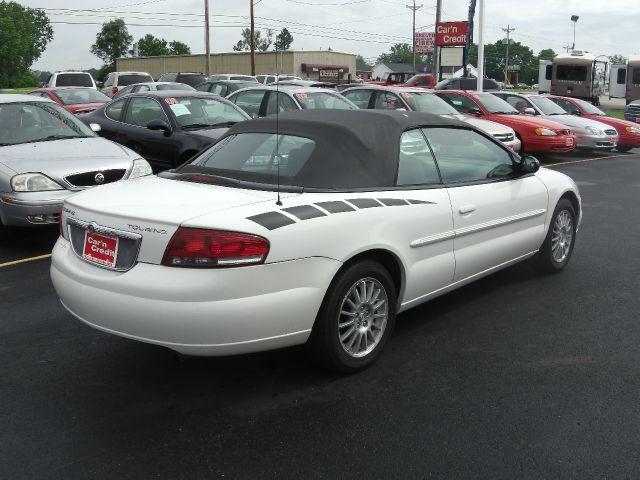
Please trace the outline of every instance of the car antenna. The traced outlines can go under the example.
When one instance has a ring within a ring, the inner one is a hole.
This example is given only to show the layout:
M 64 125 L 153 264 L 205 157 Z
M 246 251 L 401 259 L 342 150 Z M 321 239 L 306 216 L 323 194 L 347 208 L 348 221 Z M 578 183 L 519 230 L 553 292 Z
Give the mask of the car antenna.
M 277 40 L 275 44 L 275 48 L 276 56 L 275 54 L 276 68 L 276 133 L 276 145 L 275 150 L 277 165 L 277 198 L 276 205 L 281 206 L 283 205 L 281 200 L 280 193 L 280 158 L 278 152 L 280 139 L 279 138 L 279 72 L 277 63 L 278 53 L 278 45 Z

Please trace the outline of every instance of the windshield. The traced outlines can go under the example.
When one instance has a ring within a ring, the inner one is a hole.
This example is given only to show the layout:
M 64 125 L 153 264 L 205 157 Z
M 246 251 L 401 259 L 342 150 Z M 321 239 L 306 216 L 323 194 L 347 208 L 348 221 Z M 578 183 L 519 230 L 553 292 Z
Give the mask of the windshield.
M 400 95 L 407 103 L 413 111 L 425 112 L 438 115 L 458 115 L 458 111 L 445 101 L 433 94 L 425 92 L 401 92 Z
M 567 113 L 564 109 L 549 99 L 541 96 L 531 96 L 527 98 L 546 115 L 566 115 Z
M 508 103 L 500 98 L 494 95 L 490 94 L 477 94 L 475 97 L 490 113 L 495 114 L 518 114 L 519 112 Z
M 258 83 L 257 82 L 256 78 L 249 76 L 237 75 L 233 75 L 228 78 L 231 80 L 240 80 L 254 83 Z
M 90 87 L 94 87 L 91 75 L 87 73 L 64 73 L 62 74 L 58 74 L 56 80 L 56 86 L 73 86 Z
M 79 138 L 96 136 L 91 129 L 85 125 L 57 104 L 33 102 L 35 103 L 10 103 L 0 104 L 0 145 L 10 145 L 59 139 L 64 138 Z
M 105 103 L 111 101 L 111 99 L 102 93 L 92 88 L 81 88 L 77 89 L 65 89 L 55 90 L 53 93 L 66 105 L 72 105 L 92 103 Z
M 182 97 L 176 98 L 168 97 L 164 99 L 174 116 L 178 125 L 183 128 L 190 127 L 199 127 L 204 128 L 214 126 L 230 125 L 251 118 L 233 104 L 220 98 L 213 97 L 209 98 Z
M 294 96 L 303 109 L 355 109 L 359 108 L 340 95 L 329 92 L 308 92 L 304 93 L 295 93 Z
M 131 74 L 125 74 L 123 75 L 119 75 L 117 79 L 117 84 L 119 87 L 131 85 L 137 83 L 154 82 L 153 78 L 149 75 Z
M 181 83 L 170 83 L 168 84 L 157 84 L 155 88 L 159 91 L 168 90 L 191 91 L 196 90 L 192 87 L 188 85 Z
M 225 138 L 193 161 L 191 165 L 206 167 L 201 171 L 208 174 L 207 170 L 211 169 L 211 175 L 219 175 L 225 178 L 258 183 L 277 184 L 279 179 L 280 183 L 292 185 L 293 179 L 304 166 L 315 148 L 315 141 L 303 137 L 270 133 L 242 133 Z
M 592 104 L 586 101 L 579 99 L 572 99 L 588 114 L 598 116 L 607 116 L 607 114 Z

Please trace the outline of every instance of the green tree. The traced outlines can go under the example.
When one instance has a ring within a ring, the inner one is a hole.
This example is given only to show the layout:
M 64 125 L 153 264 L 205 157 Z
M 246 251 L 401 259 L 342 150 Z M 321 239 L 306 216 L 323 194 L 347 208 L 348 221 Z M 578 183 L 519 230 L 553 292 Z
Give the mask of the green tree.
M 91 46 L 90 51 L 101 59 L 107 64 L 111 65 L 115 65 L 115 60 L 126 55 L 134 38 L 130 35 L 123 19 L 118 18 L 104 23 L 100 32 L 97 34 L 95 43 Z
M 511 40 L 509 46 L 509 65 L 519 67 L 519 81 L 530 84 L 535 82 L 538 77 L 538 58 L 529 47 L 518 42 Z M 499 40 L 492 44 L 485 44 L 484 54 L 485 56 L 485 76 L 504 82 L 505 77 L 506 61 L 506 40 Z M 478 56 L 477 45 L 473 44 L 470 49 L 469 56 L 469 62 L 477 66 Z
M 182 42 L 178 41 L 171 41 L 169 44 L 169 55 L 189 55 L 191 52 L 189 46 Z
M 627 62 L 627 58 L 623 55 L 619 54 L 615 54 L 608 57 L 611 64 L 626 64 Z
M 260 30 L 254 30 L 254 35 L 255 49 L 258 51 L 267 51 L 272 43 L 273 33 L 272 29 L 267 29 L 264 38 Z M 234 51 L 243 51 L 250 50 L 250 43 L 251 31 L 248 27 L 241 31 L 242 38 L 237 44 L 232 47 Z
M 539 60 L 546 60 L 550 61 L 557 56 L 557 53 L 552 49 L 544 49 L 539 52 L 538 57 Z
M 30 74 L 29 69 L 34 62 L 40 57 L 53 37 L 53 31 L 48 18 L 43 10 L 24 7 L 15 2 L 0 1 L 0 87 L 9 87 L 18 86 L 17 83 L 34 82 L 33 86 L 37 84 L 36 77 Z
M 293 37 L 290 33 L 287 28 L 283 28 L 280 33 L 276 37 L 274 47 L 276 51 L 285 51 L 290 49 L 293 42 Z
M 374 67 L 368 63 L 361 55 L 357 55 L 356 58 L 356 66 L 357 70 L 367 71 L 371 71 Z
M 381 54 L 376 61 L 379 63 L 403 63 L 412 64 L 413 60 L 413 55 L 412 46 L 406 43 L 397 43 L 399 44 L 391 45 L 390 52 Z M 420 59 L 416 56 L 416 60 Z
M 138 55 L 142 57 L 168 55 L 169 53 L 169 49 L 166 40 L 156 37 L 150 34 L 146 34 L 145 36 L 141 38 L 138 42 Z

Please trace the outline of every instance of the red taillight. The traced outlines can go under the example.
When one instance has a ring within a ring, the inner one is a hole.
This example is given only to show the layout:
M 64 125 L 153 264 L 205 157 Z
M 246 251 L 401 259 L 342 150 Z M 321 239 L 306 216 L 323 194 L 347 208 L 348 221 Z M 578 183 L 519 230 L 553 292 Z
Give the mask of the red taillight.
M 180 227 L 174 234 L 165 252 L 162 264 L 166 266 L 181 267 L 198 267 L 213 268 L 252 265 L 263 263 L 269 251 L 269 242 L 264 238 L 259 236 L 235 232 Z
M 113 88 L 112 86 L 112 95 L 115 95 L 118 91 L 118 87 L 114 86 Z

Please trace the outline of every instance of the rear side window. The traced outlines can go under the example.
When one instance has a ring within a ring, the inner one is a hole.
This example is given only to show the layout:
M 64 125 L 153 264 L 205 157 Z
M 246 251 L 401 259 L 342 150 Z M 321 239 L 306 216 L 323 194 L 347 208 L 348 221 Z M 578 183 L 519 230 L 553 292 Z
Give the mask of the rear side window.
M 109 118 L 116 121 L 121 121 L 122 117 L 122 113 L 124 105 L 124 99 L 115 101 L 105 108 L 105 115 Z
M 619 84 L 625 84 L 626 82 L 626 69 L 618 69 L 617 74 L 617 78 L 616 82 Z
M 440 183 L 440 177 L 432 154 L 420 130 L 416 129 L 403 133 L 400 142 L 400 150 L 396 186 L 418 185 L 427 185 Z
M 159 119 L 167 121 L 166 116 L 160 104 L 151 98 L 140 97 L 138 98 L 133 98 L 130 100 L 124 122 L 129 124 L 144 127 L 152 120 Z
M 66 73 L 64 74 L 58 74 L 56 78 L 56 86 L 72 86 L 93 87 L 94 85 L 90 75 L 85 73 Z
M 391 110 L 395 110 L 401 108 L 405 108 L 402 102 L 398 96 L 392 93 L 386 92 L 378 92 L 375 101 L 374 109 Z
M 464 129 L 442 128 L 424 128 L 423 131 L 434 153 L 443 181 L 450 184 L 497 180 L 511 178 L 513 174 L 513 167 L 511 158 L 508 152 L 490 140 L 476 132 Z
M 210 92 L 214 94 L 222 96 L 226 96 L 226 95 L 228 88 L 226 85 L 222 84 L 215 84 L 211 86 L 211 88 Z
M 259 115 L 259 112 L 262 101 L 266 91 L 262 90 L 257 90 L 253 91 L 248 91 L 242 92 L 236 95 L 230 100 L 243 110 L 250 115 Z
M 208 92 L 210 91 L 209 89 L 211 85 L 212 84 L 207 83 L 203 83 L 201 84 L 196 86 L 195 89 L 198 91 Z
M 127 86 L 132 84 L 139 83 L 154 82 L 150 75 L 128 74 L 124 75 L 119 75 L 117 79 L 117 86 Z
M 369 102 L 372 94 L 372 90 L 356 90 L 352 91 L 343 93 L 343 96 L 362 109 L 367 109 L 369 106 Z
M 545 71 L 545 79 L 547 80 L 551 80 L 552 78 L 552 65 L 547 65 Z
M 295 103 L 287 94 L 280 92 L 271 92 L 268 101 L 267 106 L 267 110 L 266 115 L 270 115 L 274 114 L 278 112 L 282 112 L 294 110 L 297 110 L 298 108 Z

